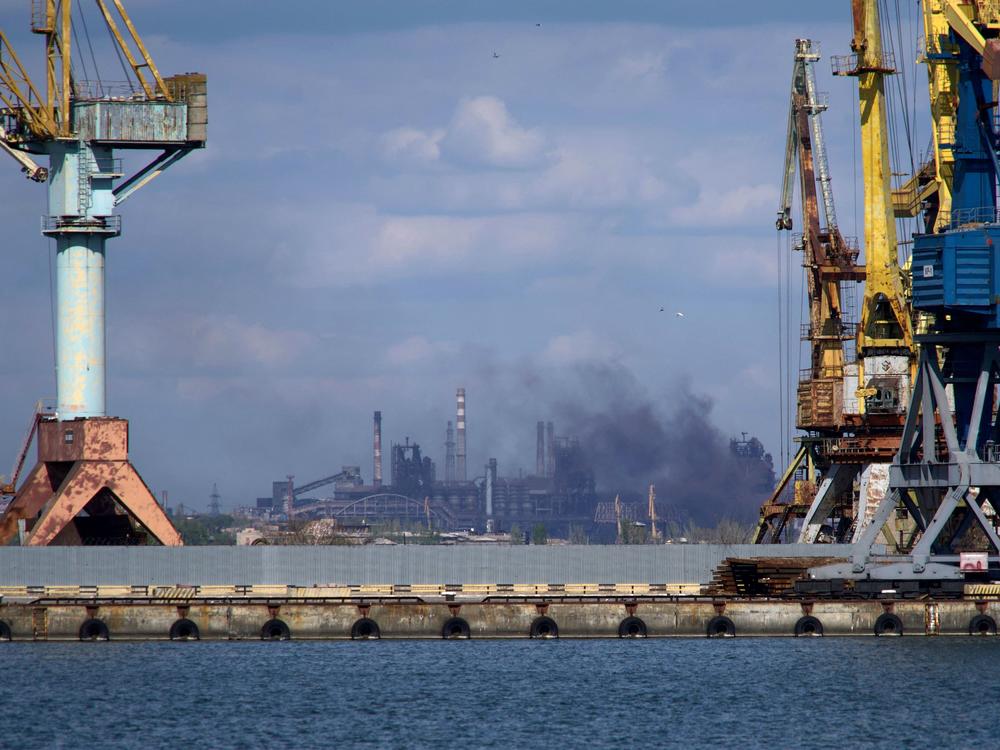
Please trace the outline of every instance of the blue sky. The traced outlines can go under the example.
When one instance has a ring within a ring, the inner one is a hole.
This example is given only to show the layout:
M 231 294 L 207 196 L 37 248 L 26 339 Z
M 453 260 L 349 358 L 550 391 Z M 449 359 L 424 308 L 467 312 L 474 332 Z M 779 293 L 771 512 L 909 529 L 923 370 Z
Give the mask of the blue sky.
M 752 432 L 778 453 L 775 212 L 783 153 L 791 56 L 797 35 L 822 41 L 824 56 L 848 51 L 850 3 L 770 3 L 218 2 L 131 1 L 127 6 L 163 73 L 203 70 L 209 74 L 210 147 L 184 161 L 122 206 L 124 235 L 108 244 L 109 406 L 132 421 L 132 456 L 149 484 L 190 506 L 203 507 L 215 481 L 227 506 L 251 500 L 288 472 L 304 482 L 354 463 L 370 478 L 370 420 L 373 409 L 383 410 L 387 440 L 417 439 L 443 470 L 444 429 L 459 384 L 469 391 L 471 468 L 496 455 L 504 472 L 534 466 L 534 420 L 551 417 L 552 403 L 580 385 L 579 368 L 610 362 L 630 373 L 638 392 L 668 410 L 689 391 L 713 400 L 712 420 L 725 435 Z M 0 375 L 0 457 L 13 457 L 33 401 L 54 392 L 47 241 L 37 234 L 45 188 L 24 181 L 12 160 L 0 161 L 4 338 Z M 844 234 L 854 231 L 853 83 L 831 77 L 825 58 L 819 65 L 820 87 L 832 93 L 826 124 Z M 38 63 L 41 38 L 28 35 L 26 2 L 0 0 L 0 24 L 24 57 Z M 117 61 L 104 57 L 105 78 L 114 78 Z

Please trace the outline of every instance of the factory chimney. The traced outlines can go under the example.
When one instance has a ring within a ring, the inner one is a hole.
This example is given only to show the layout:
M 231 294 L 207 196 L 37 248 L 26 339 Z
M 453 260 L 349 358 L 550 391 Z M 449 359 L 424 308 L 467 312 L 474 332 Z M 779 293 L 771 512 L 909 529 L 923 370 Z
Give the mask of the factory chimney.
M 446 445 L 445 478 L 446 482 L 455 482 L 455 443 L 453 423 L 448 420 L 446 432 Z
M 486 467 L 485 486 L 485 509 L 488 526 L 492 527 L 494 486 L 495 488 L 497 477 L 497 460 L 492 457 Z
M 457 439 L 456 450 L 456 480 L 464 482 L 467 478 L 466 465 L 466 413 L 465 388 L 457 388 L 457 403 L 456 426 Z
M 546 466 L 546 475 L 550 478 L 555 477 L 555 441 L 554 426 L 553 422 L 549 421 L 546 426 L 547 434 L 547 438 L 546 443 L 547 447 Z
M 545 423 L 542 421 L 537 421 L 536 452 L 536 476 L 541 477 L 547 476 L 547 472 L 545 446 Z
M 381 411 L 374 411 L 374 431 L 373 454 L 373 486 L 377 488 L 381 487 L 382 481 L 382 431 L 381 427 L 382 419 Z

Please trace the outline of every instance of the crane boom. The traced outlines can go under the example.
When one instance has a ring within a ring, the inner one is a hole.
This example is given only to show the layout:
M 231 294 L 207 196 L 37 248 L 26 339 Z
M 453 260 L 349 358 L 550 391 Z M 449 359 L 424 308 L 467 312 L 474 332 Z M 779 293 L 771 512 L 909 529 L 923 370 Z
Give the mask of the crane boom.
M 904 294 L 903 274 L 899 264 L 891 181 L 892 172 L 889 157 L 885 77 L 895 72 L 893 57 L 883 52 L 878 0 L 854 0 L 852 4 L 854 29 L 851 45 L 853 54 L 845 58 L 834 58 L 834 74 L 853 76 L 858 79 L 864 194 L 864 248 L 866 271 L 866 284 L 857 344 L 859 356 L 859 407 L 864 411 L 866 398 L 874 395 L 866 377 L 875 364 L 872 359 L 882 355 L 896 358 L 891 364 L 894 374 L 899 368 L 899 358 L 906 360 L 908 372 L 911 368 L 913 345 L 912 325 Z

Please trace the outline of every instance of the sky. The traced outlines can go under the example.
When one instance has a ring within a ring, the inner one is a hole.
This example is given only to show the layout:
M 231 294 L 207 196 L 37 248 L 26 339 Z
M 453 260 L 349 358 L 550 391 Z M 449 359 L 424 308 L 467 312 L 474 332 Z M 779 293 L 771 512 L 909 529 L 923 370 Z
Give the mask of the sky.
M 640 2 L 348 2 L 207 0 L 201 3 L 133 0 L 126 5 L 162 73 L 204 71 L 209 81 L 209 142 L 122 205 L 123 235 L 107 243 L 109 413 L 131 420 L 131 457 L 150 487 L 189 507 L 204 508 L 216 482 L 225 507 L 250 503 L 288 473 L 303 483 L 355 464 L 371 479 L 371 412 L 382 410 L 386 442 L 417 440 L 443 471 L 445 421 L 454 418 L 455 387 L 468 389 L 470 475 L 494 456 L 503 475 L 534 467 L 534 421 L 551 418 L 568 393 L 586 403 L 587 368 L 613 367 L 636 394 L 670 412 L 693 394 L 710 406 L 710 421 L 726 436 L 750 432 L 779 457 L 778 245 L 775 227 L 794 39 L 807 35 L 824 45 L 817 74 L 832 103 L 825 119 L 842 228 L 855 236 L 859 206 L 853 82 L 830 76 L 827 56 L 849 51 L 850 3 Z M 0 473 L 15 456 L 34 401 L 54 395 L 49 242 L 38 234 L 46 188 L 24 180 L 12 159 L 0 160 L 0 272 L 4 280 L 0 407 Z M 36 72 L 42 39 L 29 34 L 27 2 L 0 0 L 0 26 Z M 103 79 L 122 79 L 118 62 L 102 42 L 91 2 L 84 1 Z

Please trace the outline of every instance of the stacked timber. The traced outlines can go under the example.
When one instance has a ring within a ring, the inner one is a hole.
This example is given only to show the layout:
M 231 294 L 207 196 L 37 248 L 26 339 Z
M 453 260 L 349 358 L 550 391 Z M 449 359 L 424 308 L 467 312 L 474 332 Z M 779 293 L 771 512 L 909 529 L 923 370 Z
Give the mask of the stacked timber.
M 837 562 L 844 562 L 844 558 L 818 557 L 778 557 L 726 558 L 714 571 L 712 581 L 704 589 L 704 594 L 718 596 L 761 597 L 778 597 L 794 594 L 794 582 L 805 579 L 809 568 Z

